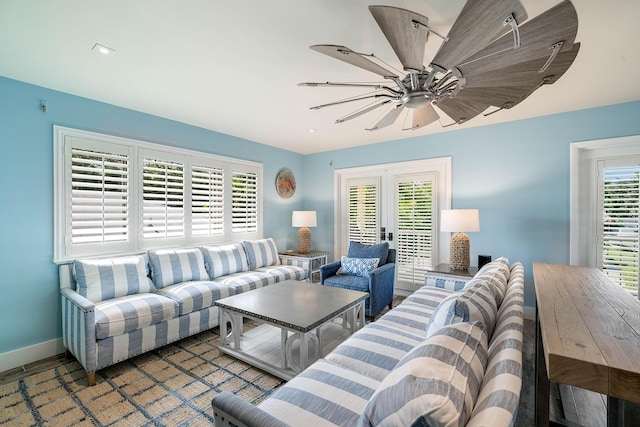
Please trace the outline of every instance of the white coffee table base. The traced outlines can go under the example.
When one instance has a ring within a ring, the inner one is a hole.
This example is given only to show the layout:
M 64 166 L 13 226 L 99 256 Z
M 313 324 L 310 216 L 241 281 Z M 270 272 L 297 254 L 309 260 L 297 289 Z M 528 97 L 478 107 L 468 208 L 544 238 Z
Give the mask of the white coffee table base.
M 241 314 L 220 306 L 220 350 L 225 353 L 250 364 L 285 380 L 289 380 L 309 366 L 315 361 L 329 353 L 340 343 L 357 330 L 365 325 L 364 305 L 363 301 L 339 314 L 311 331 L 305 333 L 246 314 Z M 264 324 L 246 331 L 243 330 L 243 318 L 248 318 Z M 343 320 L 339 323 L 332 320 L 341 316 Z

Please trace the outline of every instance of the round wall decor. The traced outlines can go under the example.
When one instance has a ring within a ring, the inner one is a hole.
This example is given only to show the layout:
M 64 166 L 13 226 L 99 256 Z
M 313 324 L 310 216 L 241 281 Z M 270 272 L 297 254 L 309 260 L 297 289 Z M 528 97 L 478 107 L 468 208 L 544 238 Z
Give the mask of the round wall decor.
M 276 174 L 276 190 L 279 196 L 285 199 L 290 198 L 294 194 L 296 189 L 296 185 L 295 178 L 292 172 L 287 168 L 283 168 Z

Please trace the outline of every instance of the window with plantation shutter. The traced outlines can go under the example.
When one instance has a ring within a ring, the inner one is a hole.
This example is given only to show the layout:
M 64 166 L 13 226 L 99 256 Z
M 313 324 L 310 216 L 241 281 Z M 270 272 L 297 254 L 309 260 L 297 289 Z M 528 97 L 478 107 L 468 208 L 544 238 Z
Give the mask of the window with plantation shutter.
M 185 218 L 185 187 L 184 164 L 180 162 L 164 160 L 162 154 L 152 154 L 147 157 L 146 153 L 142 163 L 143 189 L 143 235 L 144 239 L 171 238 L 184 236 Z
M 113 147 L 111 152 L 107 150 L 94 150 L 71 147 L 71 213 L 70 217 L 71 225 L 71 244 L 99 243 L 125 241 L 129 239 L 128 213 L 129 207 L 129 155 Z
M 224 234 L 224 169 L 221 167 L 199 166 L 194 165 L 191 170 L 192 174 L 192 231 L 193 235 L 202 236 L 218 236 Z
M 380 184 L 379 179 L 374 178 L 370 179 L 353 179 L 347 181 L 348 197 L 348 233 L 349 241 L 359 242 L 363 244 L 374 244 L 378 242 L 378 238 L 380 218 L 379 206 L 380 188 Z
M 640 166 L 636 165 L 626 166 L 615 166 L 620 161 L 599 161 L 600 188 L 599 193 L 599 211 L 602 216 L 599 226 L 598 235 L 599 256 L 602 270 L 607 276 L 633 294 L 638 296 L 639 262 L 640 251 L 639 246 L 640 183 Z
M 398 281 L 403 281 L 413 284 L 422 283 L 427 269 L 433 266 L 434 252 L 434 244 L 436 235 L 434 220 L 436 210 L 434 198 L 435 181 L 436 176 L 432 174 L 422 175 L 396 176 L 395 182 L 397 202 L 396 221 L 397 239 L 396 237 L 397 259 L 396 267 Z
M 236 159 L 124 138 L 58 126 L 54 126 L 53 150 L 54 156 L 54 262 L 61 263 L 84 257 L 133 254 L 156 248 L 230 243 L 245 239 L 262 239 L 262 167 L 260 163 Z
M 258 227 L 258 186 L 257 173 L 252 171 L 240 170 L 232 170 L 232 188 L 231 199 L 232 207 L 231 211 L 232 221 L 232 233 L 246 233 L 256 231 Z

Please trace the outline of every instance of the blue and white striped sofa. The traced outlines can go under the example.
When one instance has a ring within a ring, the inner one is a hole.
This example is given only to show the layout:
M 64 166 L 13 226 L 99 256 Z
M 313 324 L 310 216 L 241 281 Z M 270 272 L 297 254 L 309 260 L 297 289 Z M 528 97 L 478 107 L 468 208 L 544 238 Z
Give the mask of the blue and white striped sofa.
M 273 239 L 261 239 L 220 246 L 178 249 L 153 250 L 140 255 L 78 260 L 59 267 L 62 309 L 63 342 L 67 352 L 74 355 L 86 371 L 89 386 L 95 384 L 96 371 L 145 352 L 219 325 L 219 314 L 214 302 L 219 299 L 290 279 L 308 281 L 311 265 L 305 260 L 280 259 Z
M 466 282 L 446 282 L 426 284 L 376 321 L 359 330 L 323 359 L 317 361 L 256 407 L 227 391 L 219 394 L 212 399 L 216 427 L 229 426 L 388 426 L 511 426 L 515 424 L 522 381 L 522 362 L 524 275 L 522 263 L 510 264 L 503 257 L 481 268 L 473 279 Z

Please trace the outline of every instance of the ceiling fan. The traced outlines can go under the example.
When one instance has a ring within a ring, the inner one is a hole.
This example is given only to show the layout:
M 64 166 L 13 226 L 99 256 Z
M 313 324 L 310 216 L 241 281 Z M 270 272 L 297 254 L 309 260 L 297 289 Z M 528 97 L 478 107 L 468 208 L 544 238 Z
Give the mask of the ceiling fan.
M 573 63 L 581 44 L 574 43 L 578 25 L 576 10 L 569 0 L 565 0 L 531 20 L 527 20 L 527 13 L 519 0 L 468 0 L 447 35 L 443 35 L 428 26 L 428 18 L 412 11 L 390 6 L 369 6 L 369 10 L 399 59 L 404 71 L 397 72 L 373 54 L 360 53 L 339 45 L 312 45 L 312 49 L 383 77 L 384 83 L 304 82 L 298 86 L 320 87 L 324 86 L 368 88 L 371 92 L 339 101 L 310 107 L 316 109 L 369 99 L 369 104 L 335 121 L 340 123 L 353 119 L 384 106 L 390 108 L 368 130 L 377 130 L 393 124 L 405 108 L 413 111 L 412 124 L 402 130 L 418 129 L 439 120 L 440 116 L 433 105 L 453 120 L 444 126 L 463 123 L 480 114 L 488 115 L 515 106 L 543 85 L 555 83 Z M 443 39 L 441 46 L 427 67 L 423 66 L 427 39 L 430 32 Z M 485 113 L 489 107 L 496 107 L 493 111 Z

